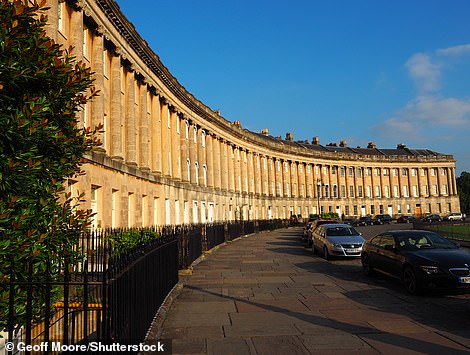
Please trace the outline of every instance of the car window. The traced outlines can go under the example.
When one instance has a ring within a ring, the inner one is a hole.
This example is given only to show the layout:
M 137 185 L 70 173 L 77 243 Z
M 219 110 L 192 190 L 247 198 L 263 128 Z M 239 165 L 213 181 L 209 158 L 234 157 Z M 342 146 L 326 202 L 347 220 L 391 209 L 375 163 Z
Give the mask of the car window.
M 326 233 L 327 236 L 349 236 L 358 235 L 358 234 L 355 229 L 351 227 L 342 226 L 338 226 L 336 227 L 331 227 L 327 228 Z
M 382 237 L 378 246 L 385 249 L 385 247 L 395 247 L 395 241 L 392 235 L 382 235 Z
M 369 241 L 369 244 L 377 247 L 380 245 L 380 240 L 381 242 L 382 237 L 383 236 L 379 235 L 373 238 Z
M 416 233 L 404 235 L 397 238 L 399 239 L 398 243 L 401 249 L 408 250 L 415 250 L 428 248 L 445 249 L 454 249 L 458 248 L 457 246 L 445 238 L 441 236 L 436 233 L 428 232 L 419 232 L 421 233 Z

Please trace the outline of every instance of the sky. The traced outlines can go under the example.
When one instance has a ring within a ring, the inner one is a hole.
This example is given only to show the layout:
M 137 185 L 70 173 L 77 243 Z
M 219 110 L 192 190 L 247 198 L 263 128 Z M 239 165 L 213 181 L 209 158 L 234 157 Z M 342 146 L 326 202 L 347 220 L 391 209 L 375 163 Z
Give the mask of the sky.
M 455 156 L 457 175 L 470 169 L 470 0 L 289 0 L 116 0 L 122 11 L 176 79 L 195 97 L 230 121 L 240 120 L 243 128 L 256 132 L 268 127 L 270 136 L 284 136 L 291 131 L 295 140 L 310 140 L 317 135 L 323 145 L 344 140 L 352 147 L 365 146 L 372 141 L 380 148 L 394 148 L 399 142 L 410 148 L 428 149 Z

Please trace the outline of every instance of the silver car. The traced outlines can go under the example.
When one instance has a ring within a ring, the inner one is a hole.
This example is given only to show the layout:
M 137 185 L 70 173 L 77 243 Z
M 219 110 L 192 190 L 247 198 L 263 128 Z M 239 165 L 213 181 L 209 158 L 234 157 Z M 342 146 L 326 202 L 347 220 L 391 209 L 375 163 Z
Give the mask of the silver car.
M 314 254 L 321 253 L 325 259 L 329 259 L 334 256 L 345 257 L 360 257 L 365 239 L 352 226 L 345 224 L 324 224 L 314 230 L 312 238 L 313 239 L 312 248 Z

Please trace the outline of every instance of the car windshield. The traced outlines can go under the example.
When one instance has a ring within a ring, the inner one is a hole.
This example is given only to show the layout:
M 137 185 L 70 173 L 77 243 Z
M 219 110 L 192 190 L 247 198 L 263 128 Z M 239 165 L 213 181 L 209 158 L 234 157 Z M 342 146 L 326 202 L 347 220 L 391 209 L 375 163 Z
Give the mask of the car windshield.
M 435 233 L 412 233 L 414 234 L 402 235 L 397 238 L 397 242 L 401 249 L 406 250 L 415 250 L 428 248 L 437 249 L 455 249 L 459 248 L 456 245 L 445 238 Z
M 331 227 L 327 228 L 326 233 L 327 236 L 355 236 L 360 234 L 354 229 L 355 228 L 344 226 L 340 226 L 336 227 Z

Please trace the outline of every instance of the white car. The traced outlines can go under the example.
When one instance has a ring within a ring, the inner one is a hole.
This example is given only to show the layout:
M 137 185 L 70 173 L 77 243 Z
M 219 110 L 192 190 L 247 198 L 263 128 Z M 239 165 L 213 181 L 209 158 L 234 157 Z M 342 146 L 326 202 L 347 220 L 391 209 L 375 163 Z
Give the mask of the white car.
M 324 224 L 315 229 L 312 236 L 312 250 L 314 254 L 318 253 L 322 253 L 323 257 L 328 260 L 332 257 L 360 257 L 365 240 L 355 228 L 346 224 Z
M 464 219 L 463 214 L 459 212 L 454 212 L 447 216 L 445 219 L 451 221 L 457 221 L 455 220 L 462 221 Z

